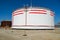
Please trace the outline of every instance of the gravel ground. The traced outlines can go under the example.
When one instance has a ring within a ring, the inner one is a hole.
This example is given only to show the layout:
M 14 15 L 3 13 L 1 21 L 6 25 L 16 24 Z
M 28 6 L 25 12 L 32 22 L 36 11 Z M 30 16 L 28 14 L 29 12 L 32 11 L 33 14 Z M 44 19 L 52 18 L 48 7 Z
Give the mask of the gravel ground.
M 56 28 L 55 30 L 10 30 L 0 29 L 0 40 L 60 40 L 60 28 Z

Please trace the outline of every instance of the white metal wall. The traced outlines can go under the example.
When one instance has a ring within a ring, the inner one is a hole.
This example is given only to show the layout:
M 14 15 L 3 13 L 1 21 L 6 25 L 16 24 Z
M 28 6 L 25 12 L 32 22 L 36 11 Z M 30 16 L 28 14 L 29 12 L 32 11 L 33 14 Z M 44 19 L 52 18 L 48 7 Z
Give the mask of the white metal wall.
M 27 26 L 30 27 L 34 26 L 37 27 L 37 26 L 42 27 L 47 27 L 45 26 L 50 27 L 54 27 L 54 16 L 49 15 L 52 14 L 50 12 L 52 11 L 45 9 L 33 8 L 28 8 L 27 10 L 26 8 L 27 12 L 26 13 L 25 9 L 21 9 L 24 11 L 22 12 L 18 12 L 14 13 L 19 15 L 17 15 L 13 16 L 13 22 L 12 27 L 13 29 L 15 25 L 15 28 L 19 27 L 17 28 L 21 27 L 24 27 L 25 29 L 25 26 L 27 30 Z M 46 14 L 42 14 L 36 13 L 38 14 L 31 13 L 29 13 L 33 11 L 29 11 L 31 10 L 35 10 L 34 11 L 34 12 L 38 12 L 40 11 L 35 11 L 36 10 L 46 10 L 46 13 L 45 11 Z M 23 13 L 22 14 L 18 14 L 19 13 Z M 19 8 L 19 10 L 20 10 L 20 9 Z M 32 29 L 33 29 L 33 28 L 32 27 Z

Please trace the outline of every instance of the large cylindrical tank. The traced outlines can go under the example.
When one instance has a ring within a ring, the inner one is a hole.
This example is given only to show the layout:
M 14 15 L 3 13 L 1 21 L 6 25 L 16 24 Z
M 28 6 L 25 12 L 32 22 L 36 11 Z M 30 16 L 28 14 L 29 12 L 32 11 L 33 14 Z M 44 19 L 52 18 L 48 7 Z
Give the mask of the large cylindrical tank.
M 48 9 L 44 8 L 32 7 L 28 7 L 30 8 L 22 8 L 17 10 L 12 13 L 12 28 L 19 29 L 54 29 L 54 12 Z

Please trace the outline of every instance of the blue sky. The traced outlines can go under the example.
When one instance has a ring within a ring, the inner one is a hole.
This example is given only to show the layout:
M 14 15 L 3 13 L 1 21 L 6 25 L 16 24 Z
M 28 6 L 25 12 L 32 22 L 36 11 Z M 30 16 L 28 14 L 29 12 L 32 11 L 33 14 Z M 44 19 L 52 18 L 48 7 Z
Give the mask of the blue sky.
M 12 12 L 17 9 L 20 8 L 24 7 L 24 5 L 28 4 L 28 6 L 31 6 L 31 0 L 0 0 L 0 21 L 5 20 L 12 20 Z M 55 24 L 59 22 L 60 20 L 60 0 L 32 0 L 32 5 L 35 6 L 40 7 L 44 7 L 46 8 L 53 9 L 51 10 L 55 12 Z

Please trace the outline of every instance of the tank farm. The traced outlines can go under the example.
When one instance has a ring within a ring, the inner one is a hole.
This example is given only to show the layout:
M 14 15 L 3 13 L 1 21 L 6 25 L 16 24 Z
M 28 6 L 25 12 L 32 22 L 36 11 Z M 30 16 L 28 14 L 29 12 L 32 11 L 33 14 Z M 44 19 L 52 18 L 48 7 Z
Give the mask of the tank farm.
M 54 29 L 54 12 L 49 9 L 40 7 L 30 7 L 26 8 L 22 8 L 15 10 L 12 14 L 12 28 L 15 29 Z

